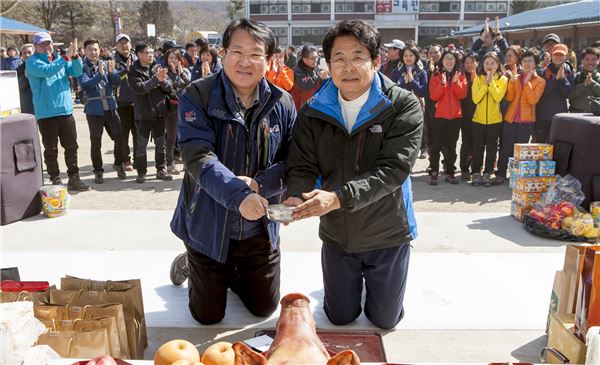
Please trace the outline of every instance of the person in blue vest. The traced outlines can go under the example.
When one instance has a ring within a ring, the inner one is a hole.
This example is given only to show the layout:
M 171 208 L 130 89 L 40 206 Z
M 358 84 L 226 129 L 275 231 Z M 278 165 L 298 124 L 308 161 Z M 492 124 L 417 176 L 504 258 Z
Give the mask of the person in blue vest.
M 91 156 L 94 173 L 94 183 L 101 185 L 104 181 L 103 173 L 104 173 L 101 148 L 104 128 L 114 142 L 113 154 L 114 158 L 113 168 L 117 171 L 118 179 L 126 179 L 126 174 L 124 168 L 124 148 L 122 126 L 116 110 L 117 106 L 113 89 L 119 86 L 121 79 L 120 73 L 115 68 L 114 61 L 105 61 L 100 58 L 100 52 L 99 41 L 95 39 L 89 39 L 84 42 L 85 58 L 82 75 L 78 78 L 78 84 L 85 93 L 85 105 L 84 110 L 88 124 L 91 143 Z
M 251 314 L 261 317 L 268 316 L 277 308 L 280 295 L 280 273 L 279 224 L 265 218 L 267 205 L 279 203 L 285 187 L 285 167 L 296 113 L 291 95 L 270 83 L 264 78 L 276 45 L 275 37 L 269 28 L 261 23 L 243 19 L 232 22 L 224 31 L 223 44 L 226 50 L 222 70 L 213 75 L 190 84 L 179 99 L 179 112 L 178 135 L 180 151 L 186 167 L 180 194 L 170 228 L 185 244 L 187 252 L 178 256 L 172 264 L 171 277 L 173 284 L 179 285 L 188 278 L 189 308 L 194 319 L 203 324 L 213 324 L 221 321 L 225 314 L 228 288 L 238 295 Z
M 26 61 L 26 74 L 29 80 L 33 96 L 34 109 L 44 147 L 44 159 L 51 183 L 55 185 L 61 185 L 60 171 L 58 163 L 58 139 L 65 150 L 65 161 L 67 166 L 68 182 L 68 188 L 77 191 L 89 190 L 88 186 L 82 182 L 79 175 L 76 124 L 73 114 L 73 103 L 69 77 L 78 77 L 82 74 L 83 63 L 77 53 L 77 38 L 72 42 L 66 54 L 70 61 L 65 60 L 54 49 L 51 36 L 45 32 L 39 32 L 34 35 L 34 41 L 35 53 Z
M 323 310 L 334 325 L 345 325 L 354 321 L 362 313 L 362 287 L 366 287 L 365 316 L 377 327 L 388 329 L 395 327 L 404 316 L 403 303 L 410 257 L 410 242 L 417 235 L 412 208 L 409 176 L 419 153 L 423 123 L 423 114 L 417 97 L 377 71 L 381 61 L 381 36 L 375 28 L 361 20 L 346 20 L 338 23 L 324 36 L 323 49 L 331 77 L 301 109 L 295 128 L 287 164 L 287 198 L 283 204 L 295 207 L 293 215 L 296 220 L 320 216 L 319 236 L 323 242 L 321 253 L 324 289 Z M 321 189 L 312 189 L 318 176 L 322 177 Z

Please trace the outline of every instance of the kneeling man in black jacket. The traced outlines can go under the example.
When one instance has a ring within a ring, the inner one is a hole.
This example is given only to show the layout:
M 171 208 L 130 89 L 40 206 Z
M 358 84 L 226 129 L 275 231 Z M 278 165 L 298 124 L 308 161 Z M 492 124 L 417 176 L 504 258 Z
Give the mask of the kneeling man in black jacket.
M 332 76 L 299 112 L 287 165 L 288 197 L 284 204 L 295 206 L 294 220 L 317 216 L 321 217 L 319 236 L 323 240 L 322 263 L 324 286 L 324 309 L 332 324 L 341 325 L 354 321 L 361 313 L 361 297 L 364 282 L 366 289 L 365 314 L 372 323 L 381 328 L 387 329 L 395 327 L 404 315 L 403 304 L 410 250 L 410 224 L 403 199 L 402 185 L 409 176 L 419 151 L 422 133 L 423 116 L 418 100 L 413 94 L 401 88 L 379 72 L 381 37 L 377 30 L 361 20 L 341 21 L 325 35 L 323 43 L 324 54 Z M 313 190 L 316 180 L 322 180 L 321 189 Z

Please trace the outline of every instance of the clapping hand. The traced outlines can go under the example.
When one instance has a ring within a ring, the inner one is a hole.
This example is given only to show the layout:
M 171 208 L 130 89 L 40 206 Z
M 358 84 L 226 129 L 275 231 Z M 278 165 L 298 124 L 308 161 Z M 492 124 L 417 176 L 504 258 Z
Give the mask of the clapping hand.
M 457 72 L 456 71 L 452 79 L 452 83 L 457 84 L 458 84 L 460 80 L 459 77 L 459 73 Z
M 115 68 L 115 61 L 111 59 L 111 60 L 108 61 L 108 72 L 112 74 L 114 72 Z
M 534 77 L 535 77 L 535 70 L 533 69 L 526 73 L 526 74 L 524 82 L 527 83 Z
M 165 81 L 167 77 L 167 72 L 168 72 L 167 68 L 159 68 L 156 74 L 157 79 L 161 82 Z
M 103 60 L 99 60 L 98 63 L 98 73 L 102 75 L 106 74 L 105 73 L 105 66 Z
M 442 72 L 440 77 L 441 79 L 442 86 L 446 86 L 447 82 L 447 80 L 445 72 Z
M 494 33 L 497 37 L 500 36 L 500 25 L 499 18 L 497 15 L 495 18 L 495 24 Z
M 556 75 L 556 79 L 563 79 L 565 76 L 565 69 L 564 62 L 559 68 Z
M 593 79 L 592 78 L 592 73 L 590 72 L 588 72 L 586 76 L 584 81 L 584 85 L 585 87 L 589 87 L 592 83 Z
M 491 84 L 494 78 L 493 73 L 493 71 L 487 71 L 486 74 L 486 85 L 487 85 Z

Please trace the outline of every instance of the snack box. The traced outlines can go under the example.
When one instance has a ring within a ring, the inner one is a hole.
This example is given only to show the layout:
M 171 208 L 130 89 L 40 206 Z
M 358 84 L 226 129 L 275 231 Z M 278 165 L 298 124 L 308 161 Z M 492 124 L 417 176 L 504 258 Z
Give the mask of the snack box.
M 525 207 L 530 208 L 535 204 L 541 201 L 542 192 L 524 192 L 517 190 L 513 190 L 512 195 L 512 202 L 516 203 Z
M 549 176 L 547 177 L 543 177 L 546 181 L 547 190 L 549 190 L 552 185 L 556 182 L 556 176 Z
M 523 222 L 525 217 L 529 212 L 531 209 L 519 204 L 515 202 L 511 202 L 511 209 L 510 214 L 521 223 Z
M 529 160 L 538 161 L 545 161 L 553 159 L 553 154 L 554 146 L 549 144 L 542 144 L 534 143 L 520 144 L 516 143 L 518 144 L 514 144 L 514 160 L 519 161 L 525 161 Z
M 517 176 L 516 171 L 511 167 L 510 166 L 508 170 L 509 176 L 509 188 L 512 189 L 516 189 L 517 185 L 516 187 Z
M 532 161 L 528 160 L 524 161 L 515 160 L 511 157 L 509 160 L 509 168 L 514 169 L 514 174 L 518 177 L 533 177 L 537 176 L 538 165 L 538 161 Z
M 590 205 L 590 212 L 591 212 L 594 223 L 594 227 L 600 229 L 600 201 L 595 201 L 597 202 L 591 202 Z
M 515 182 L 516 186 L 515 189 L 521 192 L 528 192 L 526 193 L 534 192 L 541 193 L 547 191 L 548 187 L 551 182 L 548 182 L 548 177 L 518 177 Z
M 554 161 L 538 161 L 537 164 L 538 165 L 537 170 L 537 176 L 546 177 L 554 177 L 556 174 L 556 162 Z

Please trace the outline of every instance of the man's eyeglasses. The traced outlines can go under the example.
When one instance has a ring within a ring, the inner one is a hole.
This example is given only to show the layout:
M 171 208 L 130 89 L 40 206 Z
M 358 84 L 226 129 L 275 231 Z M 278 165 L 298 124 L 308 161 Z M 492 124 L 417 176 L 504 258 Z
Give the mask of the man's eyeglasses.
M 266 58 L 266 55 L 257 53 L 254 53 L 246 54 L 238 50 L 234 50 L 226 49 L 227 52 L 235 62 L 241 61 L 243 59 L 248 58 L 251 63 L 258 64 L 264 62 Z
M 371 59 L 365 56 L 357 55 L 353 57 L 349 60 L 348 60 L 342 57 L 336 57 L 331 60 L 331 64 L 335 67 L 337 68 L 344 67 L 349 61 L 353 66 L 358 67 L 362 66 L 365 64 Z

